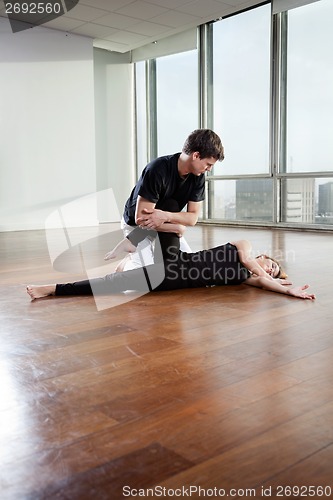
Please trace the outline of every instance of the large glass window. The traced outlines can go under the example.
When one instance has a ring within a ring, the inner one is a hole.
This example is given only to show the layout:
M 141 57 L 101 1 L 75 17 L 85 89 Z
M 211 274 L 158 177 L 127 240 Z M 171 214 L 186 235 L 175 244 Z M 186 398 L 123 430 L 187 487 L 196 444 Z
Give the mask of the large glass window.
M 247 179 L 227 180 L 209 180 L 209 191 L 213 201 L 208 218 L 219 220 L 224 219 L 232 221 L 252 221 L 272 222 L 273 206 L 273 182 L 271 178 L 245 178 Z
M 198 128 L 198 59 L 197 50 L 195 50 L 169 56 L 161 57 L 156 60 L 157 96 L 157 123 L 158 155 L 172 154 L 181 150 L 186 138 L 192 130 Z
M 287 149 L 286 156 L 287 172 L 304 172 L 333 171 L 332 141 L 333 121 L 333 34 L 332 26 L 333 12 L 333 0 L 322 0 L 317 2 L 297 8 L 288 11 L 287 78 L 287 106 L 286 113 Z M 285 167 L 281 164 L 282 172 Z
M 298 178 L 287 178 L 282 180 L 281 198 L 282 206 L 282 221 L 287 223 L 300 224 L 323 224 L 321 225 L 333 224 L 333 178 L 296 177 Z
M 333 228 L 333 158 L 331 152 L 331 137 L 333 129 L 333 35 L 330 22 L 333 17 L 333 0 L 322 0 L 292 8 L 286 2 L 277 0 L 209 24 L 209 38 L 200 46 L 202 79 L 207 75 L 202 88 L 209 95 L 200 95 L 202 103 L 209 103 L 207 120 L 224 142 L 226 157 L 222 163 L 218 162 L 206 179 L 206 200 L 203 205 L 202 220 L 282 226 Z M 151 70 L 153 90 L 144 96 L 145 75 L 142 67 L 137 68 L 137 95 L 140 102 L 137 107 L 138 139 L 142 132 L 153 125 L 155 154 L 162 155 L 180 151 L 187 135 L 199 125 L 199 116 L 207 117 L 199 107 L 198 76 L 198 50 L 194 50 L 156 59 Z M 146 109 L 153 110 L 147 123 L 139 117 Z M 143 159 L 147 152 L 138 141 L 138 157 Z
M 282 175 L 280 187 L 281 221 L 297 226 L 303 224 L 320 225 L 333 225 L 333 180 L 328 176 L 323 178 L 323 172 L 333 172 L 333 158 L 331 152 L 331 137 L 333 129 L 333 51 L 333 35 L 330 21 L 333 15 L 333 4 L 331 0 L 323 0 L 290 10 L 283 14 L 282 24 L 285 35 L 285 51 L 281 54 L 286 68 L 285 78 L 281 82 L 282 93 L 287 97 L 283 102 L 285 107 L 282 111 L 282 116 L 286 119 L 281 121 L 282 130 L 281 141 L 283 154 L 280 159 L 280 171 Z M 319 172 L 322 176 L 316 176 Z
M 225 146 L 226 157 L 223 163 L 217 163 L 214 169 L 214 175 L 229 175 L 269 173 L 269 110 L 270 82 L 270 5 L 265 5 L 260 7 L 220 21 L 215 23 L 213 32 L 214 104 L 214 129 L 220 135 Z

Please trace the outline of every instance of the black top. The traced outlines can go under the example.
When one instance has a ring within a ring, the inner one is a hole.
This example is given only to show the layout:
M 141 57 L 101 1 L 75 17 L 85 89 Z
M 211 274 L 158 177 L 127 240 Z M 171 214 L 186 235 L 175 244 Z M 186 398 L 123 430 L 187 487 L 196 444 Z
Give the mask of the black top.
M 208 286 L 237 285 L 241 284 L 251 276 L 251 272 L 241 264 L 238 254 L 237 247 L 229 243 L 208 250 L 204 250 L 193 253 L 179 252 L 176 258 L 170 260 L 165 266 L 165 278 L 157 290 L 168 290 L 184 288 L 192 288 Z
M 127 224 L 135 226 L 135 211 L 138 194 L 139 195 L 151 202 L 156 204 L 156 208 L 162 208 L 165 201 L 172 199 L 178 202 L 180 211 L 186 206 L 189 201 L 198 202 L 204 200 L 205 184 L 205 179 L 204 174 L 197 176 L 190 173 L 183 178 L 179 176 L 178 167 L 178 160 L 181 153 L 157 158 L 148 164 L 144 169 L 138 181 L 125 205 L 124 214 L 124 219 Z

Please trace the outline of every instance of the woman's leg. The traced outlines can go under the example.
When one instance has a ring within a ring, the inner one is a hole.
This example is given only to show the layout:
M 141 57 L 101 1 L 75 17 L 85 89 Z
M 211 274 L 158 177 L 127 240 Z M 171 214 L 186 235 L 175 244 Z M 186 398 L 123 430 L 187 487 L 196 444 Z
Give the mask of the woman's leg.
M 141 292 L 147 292 L 151 291 L 155 288 L 163 281 L 164 275 L 164 269 L 163 264 L 156 264 L 124 272 L 109 274 L 102 278 L 98 278 L 70 283 L 61 284 L 57 284 L 55 290 L 55 296 L 82 295 L 104 295 L 121 293 L 127 290 L 133 290 Z
M 55 295 L 59 296 L 70 295 L 83 295 L 119 293 L 127 290 L 146 291 L 151 291 L 161 284 L 165 276 L 165 267 L 176 261 L 179 251 L 179 237 L 173 233 L 156 233 L 158 239 L 155 243 L 154 264 L 132 270 L 110 274 L 102 278 L 98 278 L 63 284 L 56 285 Z
M 183 288 L 187 285 L 181 280 L 173 280 L 176 273 L 179 257 L 179 237 L 174 233 L 167 233 L 152 231 L 148 231 L 159 237 L 155 245 L 154 264 L 135 269 L 129 271 L 119 272 L 107 275 L 103 278 L 98 278 L 63 284 L 37 286 L 39 285 L 33 285 L 26 288 L 32 299 L 44 297 L 49 295 L 64 296 L 78 295 L 109 294 L 114 294 L 130 290 L 142 291 L 146 292 L 154 290 L 162 290 L 179 288 Z M 146 235 L 147 231 L 141 229 Z
M 179 245 L 179 238 L 171 233 L 165 233 L 161 239 L 160 253 L 156 258 L 157 262 L 155 264 L 128 271 L 106 275 L 106 277 L 54 285 L 33 285 L 27 287 L 27 292 L 33 300 L 51 295 L 60 296 L 104 295 L 121 293 L 127 290 L 133 290 L 141 292 L 145 292 L 177 289 L 187 287 L 186 281 L 181 278 L 181 273 L 179 269 L 180 257 L 180 253 L 176 250 Z M 163 254 L 167 258 L 163 262 Z
M 164 262 L 165 264 L 169 261 L 174 262 L 177 257 L 179 253 L 180 245 L 180 239 L 175 233 L 159 232 L 158 231 L 156 239 L 154 253 L 154 263 Z
M 155 264 L 132 270 L 110 274 L 102 278 L 98 278 L 70 283 L 56 285 L 55 296 L 106 294 L 114 294 L 130 290 L 149 292 L 161 286 L 163 290 L 163 282 L 171 274 L 165 270 L 172 264 L 177 266 L 176 262 L 178 257 L 179 249 L 179 237 L 173 233 L 159 233 L 158 237 L 159 243 L 155 243 Z

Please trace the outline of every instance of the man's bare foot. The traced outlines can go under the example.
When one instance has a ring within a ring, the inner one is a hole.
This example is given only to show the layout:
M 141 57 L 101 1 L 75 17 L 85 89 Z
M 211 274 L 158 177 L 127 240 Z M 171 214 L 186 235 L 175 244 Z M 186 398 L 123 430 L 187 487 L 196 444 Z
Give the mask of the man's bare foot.
M 34 300 L 40 298 L 46 297 L 52 295 L 56 294 L 55 293 L 56 286 L 54 285 L 28 285 L 26 288 L 27 292 L 33 301 Z
M 116 247 L 105 255 L 104 260 L 108 260 L 116 258 L 123 253 L 133 253 L 136 251 L 136 247 L 126 238 L 124 238 L 121 242 L 116 245 Z

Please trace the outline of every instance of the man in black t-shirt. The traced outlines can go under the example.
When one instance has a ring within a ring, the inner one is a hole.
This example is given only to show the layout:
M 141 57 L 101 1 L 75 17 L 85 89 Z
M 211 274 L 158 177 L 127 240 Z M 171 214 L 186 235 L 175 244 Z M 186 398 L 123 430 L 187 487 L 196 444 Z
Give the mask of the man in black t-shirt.
M 148 202 L 148 204 L 154 206 L 145 207 L 150 213 L 154 209 L 163 209 L 165 201 L 172 199 L 176 200 L 179 206 L 179 212 L 190 202 L 200 202 L 204 200 L 205 184 L 205 179 L 203 174 L 196 176 L 192 174 L 181 176 L 178 169 L 178 164 L 181 153 L 177 153 L 171 156 L 164 156 L 156 159 L 151 162 L 145 167 L 139 180 L 126 203 L 124 211 L 124 219 L 125 223 L 131 226 L 136 226 L 136 212 L 140 210 L 140 204 Z M 148 215 L 143 219 L 148 220 Z M 139 204 L 137 205 L 139 199 Z
M 198 129 L 191 133 L 186 140 L 181 153 L 177 153 L 173 155 L 160 157 L 152 161 L 146 166 L 125 205 L 122 224 L 125 236 L 131 241 L 130 232 L 138 226 L 143 229 L 161 232 L 178 232 L 179 226 L 194 226 L 197 222 L 201 204 L 205 196 L 205 172 L 211 171 L 216 161 L 222 161 L 224 157 L 224 149 L 218 135 L 209 129 Z M 123 248 L 118 246 L 106 255 L 106 259 L 115 258 Z M 146 234 L 142 232 L 142 240 Z M 145 260 L 145 266 L 149 263 Z M 186 207 L 186 211 L 182 210 Z

